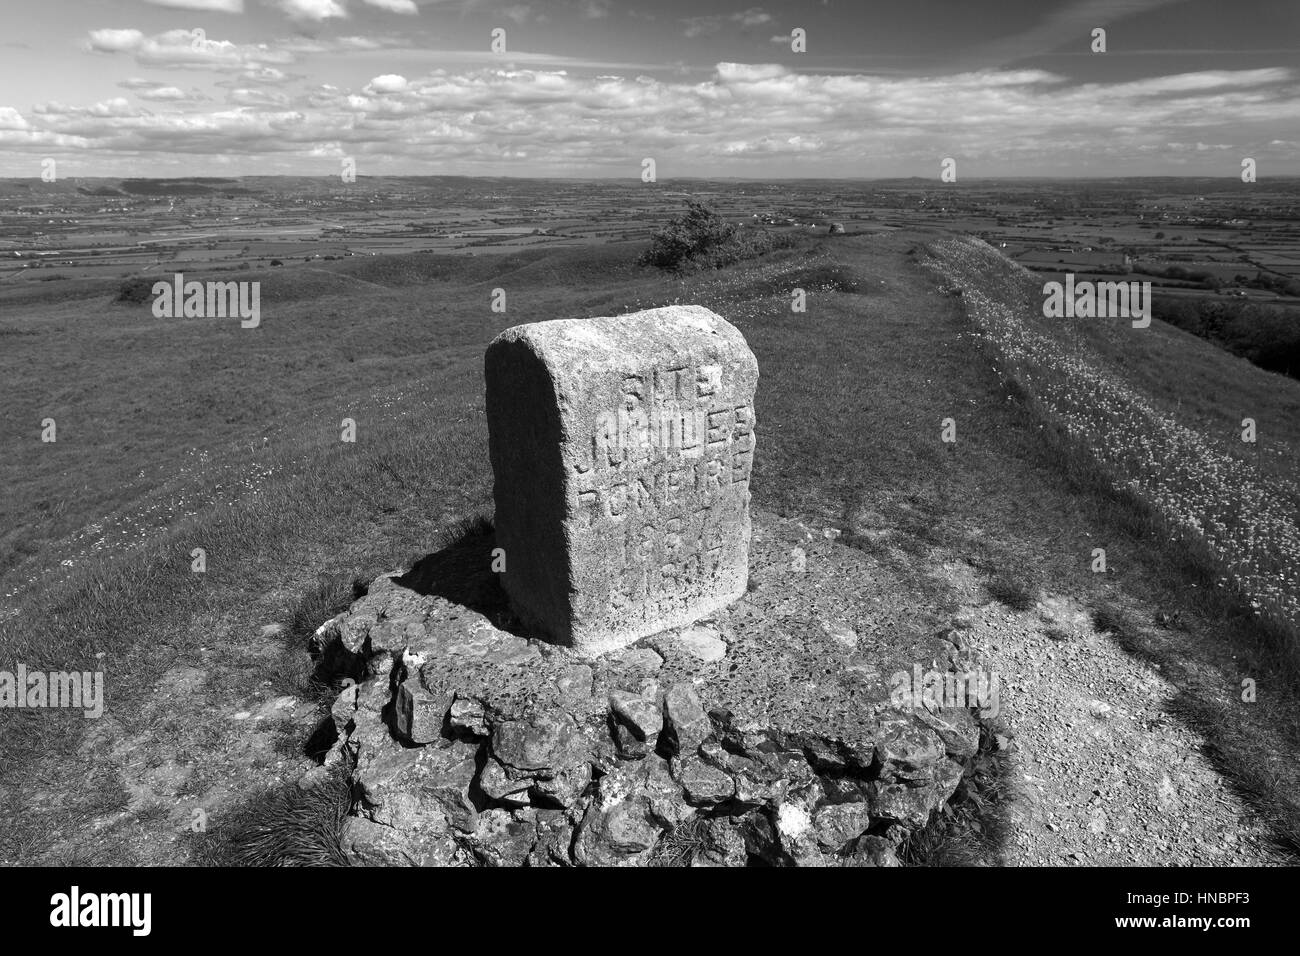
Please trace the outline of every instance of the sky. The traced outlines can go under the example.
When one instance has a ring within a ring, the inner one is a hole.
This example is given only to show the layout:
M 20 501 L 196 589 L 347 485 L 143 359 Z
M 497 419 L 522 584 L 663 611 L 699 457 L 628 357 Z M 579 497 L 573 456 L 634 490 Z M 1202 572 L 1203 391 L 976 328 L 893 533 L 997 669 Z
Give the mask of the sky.
M 5 0 L 0 17 L 0 176 L 40 177 L 44 160 L 55 159 L 60 177 L 337 175 L 346 160 L 362 175 L 497 175 L 639 178 L 648 158 L 660 180 L 682 177 L 816 178 L 939 177 L 944 159 L 953 159 L 958 177 L 1239 175 L 1243 158 L 1254 158 L 1258 177 L 1300 175 L 1300 2 L 1291 0 L 744 0 L 254 0 Z M 1105 52 L 1092 49 L 1104 29 Z

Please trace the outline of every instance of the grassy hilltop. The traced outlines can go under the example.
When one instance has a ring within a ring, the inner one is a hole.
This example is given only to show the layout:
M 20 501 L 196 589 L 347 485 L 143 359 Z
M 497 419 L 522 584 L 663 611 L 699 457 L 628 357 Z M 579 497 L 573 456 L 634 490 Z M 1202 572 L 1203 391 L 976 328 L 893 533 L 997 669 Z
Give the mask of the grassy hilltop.
M 1170 716 L 1206 739 L 1214 767 L 1250 798 L 1282 846 L 1300 847 L 1297 768 L 1286 757 L 1300 742 L 1293 676 L 1296 640 L 1295 465 L 1300 455 L 1300 382 L 1269 373 L 1162 322 L 1137 331 L 1116 320 L 1044 320 L 1025 277 L 988 247 L 932 232 L 816 237 L 725 268 L 674 277 L 637 264 L 638 245 L 531 251 L 479 258 L 422 254 L 330 262 L 238 276 L 262 281 L 261 327 L 241 330 L 237 319 L 154 319 L 148 305 L 115 302 L 116 285 L 45 294 L 27 287 L 0 291 L 0 369 L 6 397 L 0 428 L 0 666 L 105 671 L 109 717 L 99 723 L 58 712 L 0 711 L 0 761 L 6 767 L 0 861 L 185 863 L 194 808 L 221 814 L 302 773 L 317 707 L 304 678 L 303 636 L 351 600 L 354 584 L 431 552 L 461 521 L 491 510 L 481 371 L 484 345 L 505 326 L 553 318 L 607 315 L 676 302 L 706 304 L 742 330 L 760 363 L 753 506 L 837 531 L 844 545 L 872 550 L 904 573 L 938 629 L 962 609 L 958 572 L 1024 622 L 1047 600 L 1085 609 L 1095 630 L 1159 669 L 1175 689 Z M 1258 681 L 1259 702 L 1244 708 L 1239 694 L 1243 678 Z M 1258 444 L 1240 442 L 1242 417 L 1257 421 Z M 39 441 L 44 418 L 57 421 L 57 442 Z M 791 311 L 792 288 L 808 291 L 807 311 Z M 356 443 L 339 441 L 343 418 L 356 421 Z M 1105 547 L 1108 571 L 1092 572 L 1094 548 Z M 946 418 L 956 421 L 957 442 L 939 440 Z M 193 549 L 205 550 L 206 572 L 191 571 Z M 490 309 L 496 288 L 506 291 L 506 312 Z M 288 640 L 264 626 L 286 624 Z

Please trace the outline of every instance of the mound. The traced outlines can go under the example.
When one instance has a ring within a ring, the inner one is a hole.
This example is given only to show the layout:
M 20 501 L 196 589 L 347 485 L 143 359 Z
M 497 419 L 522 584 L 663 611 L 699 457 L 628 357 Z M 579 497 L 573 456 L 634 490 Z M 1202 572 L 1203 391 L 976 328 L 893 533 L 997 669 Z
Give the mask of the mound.
M 750 594 L 703 624 L 646 638 L 626 650 L 590 661 L 533 639 L 513 625 L 491 572 L 464 570 L 489 568 L 490 536 L 474 537 L 458 547 L 476 553 L 434 555 L 420 574 L 380 577 L 351 610 L 322 629 L 317 644 L 318 676 L 362 678 L 340 694 L 331 711 L 339 737 L 326 766 L 352 766 L 357 802 L 343 830 L 344 849 L 352 863 L 645 865 L 654 862 L 689 827 L 701 862 L 715 864 L 896 865 L 895 849 L 952 795 L 980 739 L 974 710 L 958 707 L 929 710 L 891 704 L 891 688 L 921 660 L 946 673 L 975 666 L 943 637 L 927 633 L 902 599 L 906 589 L 870 556 L 800 525 L 765 514 L 756 517 Z

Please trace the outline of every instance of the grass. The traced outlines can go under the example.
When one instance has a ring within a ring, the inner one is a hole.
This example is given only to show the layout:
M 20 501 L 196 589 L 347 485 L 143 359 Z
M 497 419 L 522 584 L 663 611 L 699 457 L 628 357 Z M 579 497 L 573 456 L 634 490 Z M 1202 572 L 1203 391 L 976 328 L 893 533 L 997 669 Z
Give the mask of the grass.
M 694 861 L 712 847 L 708 817 L 698 812 L 665 832 L 651 852 L 648 866 L 668 868 L 690 867 Z
M 235 320 L 154 318 L 148 303 L 114 303 L 112 295 L 5 309 L 6 346 L 0 353 L 0 371 L 6 384 L 6 414 L 0 421 L 0 478 L 6 489 L 0 506 L 0 593 L 59 572 L 61 560 L 82 561 L 101 550 L 117 553 L 210 506 L 244 499 L 295 463 L 298 470 L 339 441 L 341 419 L 351 417 L 362 432 L 378 421 L 396 421 L 405 407 L 421 405 L 431 393 L 455 392 L 461 402 L 473 402 L 478 385 L 461 385 L 456 375 L 479 369 L 483 343 L 507 325 L 561 315 L 574 306 L 572 289 L 589 283 L 609 293 L 621 278 L 642 276 L 623 251 L 613 262 L 607 249 L 565 256 L 531 252 L 485 260 L 423 255 L 334 263 L 334 272 L 302 270 L 247 274 L 262 285 L 262 327 L 244 331 Z M 500 286 L 511 291 L 506 315 L 489 310 L 491 289 Z M 56 442 L 41 443 L 41 422 L 50 417 L 57 423 Z M 432 309 L 428 289 L 455 285 Z
M 270 789 L 256 796 L 224 819 L 219 827 L 214 827 L 191 837 L 193 861 L 200 865 L 227 867 L 255 866 L 260 867 L 349 866 L 341 841 L 343 825 L 351 805 L 351 790 L 347 775 L 338 771 L 309 790 L 292 785 Z
M 1231 685 L 1241 669 L 1272 676 L 1257 620 L 1202 592 L 1203 570 L 1162 536 L 1141 499 L 1096 482 L 1037 413 L 1034 387 L 1000 372 L 972 334 L 966 309 L 992 288 L 986 275 L 969 279 L 963 297 L 943 295 L 909 252 L 935 235 L 818 239 L 735 266 L 674 278 L 635 266 L 635 244 L 471 259 L 418 255 L 327 263 L 321 271 L 266 274 L 259 335 L 198 320 L 153 320 L 146 308 L 111 304 L 112 288 L 89 300 L 27 300 L 4 320 L 0 367 L 17 400 L 2 425 L 5 548 L 3 585 L 18 588 L 18 616 L 0 623 L 0 658 L 53 669 L 105 668 L 109 710 L 117 722 L 207 766 L 192 785 L 196 796 L 212 776 L 234 788 L 254 834 L 270 829 L 266 814 L 311 819 L 264 778 L 212 762 L 235 735 L 221 715 L 241 700 L 279 692 L 314 698 L 300 642 L 354 595 L 354 585 L 432 551 L 463 520 L 491 507 L 480 370 L 484 344 L 505 325 L 560 316 L 606 315 L 678 301 L 708 304 L 739 327 L 760 360 L 753 506 L 844 530 L 844 543 L 872 551 L 907 582 L 913 599 L 942 625 L 958 600 L 933 569 L 941 561 L 967 561 L 997 599 L 1021 604 L 1041 587 L 1099 608 L 1110 602 L 1147 621 L 1162 607 L 1192 623 L 1192 636 L 1160 629 L 1169 655 L 1198 655 L 1181 684 L 1206 714 L 1217 698 L 1191 671 Z M 38 859 L 44 832 L 74 832 L 102 810 L 76 783 L 101 766 L 98 753 L 79 749 L 87 722 L 58 712 L 6 711 L 0 715 L 0 759 L 12 781 L 40 775 L 46 797 L 7 802 L 0 859 Z M 1104 337 L 1086 343 L 1116 378 L 1187 421 L 1228 423 L 1233 416 L 1199 397 L 1210 379 L 1229 397 L 1237 360 L 1154 324 L 1171 368 L 1187 362 L 1195 388 L 1180 396 L 1177 374 L 1134 359 Z M 1258 780 L 1261 803 L 1300 782 L 1270 754 L 1295 752 L 1294 685 L 1266 676 L 1271 698 L 1253 712 L 1234 710 L 1216 740 L 1232 773 L 1247 781 L 1251 760 L 1270 769 Z M 163 726 L 148 708 L 161 674 L 201 660 L 214 687 Z M 1286 402 L 1251 381 L 1240 395 L 1289 449 Z M 60 568 L 80 530 L 107 516 L 122 527 L 101 549 Z M 202 499 L 213 484 L 251 473 L 262 478 L 228 499 Z M 61 422 L 57 445 L 40 445 L 37 425 L 47 413 Z M 123 858 L 133 839 L 125 826 L 115 845 L 94 848 L 100 859 Z M 271 653 L 253 645 L 267 622 L 286 625 Z M 1090 550 L 1103 542 L 1112 573 L 1089 573 Z M 359 422 L 356 444 L 339 442 L 338 423 L 345 413 Z M 253 839 L 264 859 L 291 858 L 266 835 Z M 493 287 L 506 288 L 510 310 L 502 316 L 487 307 Z M 958 443 L 940 442 L 941 421 L 957 420 Z M 792 311 L 790 289 L 808 290 L 807 311 Z M 195 546 L 207 550 L 207 572 L 190 571 Z M 1280 473 L 1267 455 L 1260 470 Z
M 995 269 L 1013 291 L 1004 295 L 967 295 L 978 336 L 992 354 L 1001 375 L 1016 382 L 1036 412 L 1047 438 L 1071 464 L 1140 504 L 1171 543 L 1215 575 L 1215 585 L 1248 609 L 1276 639 L 1277 648 L 1295 666 L 1300 666 L 1300 529 L 1294 520 L 1300 492 L 1292 474 L 1282 476 L 1222 450 L 1222 442 L 1164 412 L 1130 380 L 1081 351 L 1062 349 L 1059 334 L 1031 319 L 1035 282 L 1006 264 L 988 247 L 971 241 L 949 240 L 941 244 L 940 272 L 969 286 L 976 276 Z M 1270 379 L 1289 404 L 1300 400 L 1300 392 L 1278 375 Z M 1276 438 L 1285 460 L 1294 464 L 1298 447 Z M 1098 324 L 1101 339 L 1119 334 L 1124 324 Z M 1235 397 L 1227 404 L 1234 416 L 1241 400 Z M 1129 328 L 1124 341 L 1144 341 Z
M 275 682 L 281 692 L 328 703 L 338 691 L 333 682 L 321 678 L 308 652 L 309 641 L 320 626 L 349 608 L 353 602 L 365 594 L 367 582 L 355 576 L 338 572 L 321 576 L 316 586 L 305 593 L 279 633 L 283 650 L 282 666 L 277 672 Z
M 967 766 L 952 797 L 931 819 L 927 826 L 910 834 L 898 848 L 899 861 L 906 866 L 974 866 L 997 865 L 1012 835 L 1016 810 L 1023 796 L 1018 780 L 1014 751 L 1009 743 L 1007 728 L 999 721 L 980 718 L 979 744 L 976 753 Z
M 1123 560 L 1137 560 L 1154 574 L 1150 589 L 1093 587 L 1094 624 L 1131 653 L 1158 666 L 1178 689 L 1168 708 L 1204 740 L 1206 755 L 1268 822 L 1277 848 L 1294 855 L 1300 814 L 1292 795 L 1300 786 L 1300 774 L 1288 756 L 1300 746 L 1300 699 L 1297 665 L 1295 554 L 1289 549 L 1294 517 L 1292 478 L 1228 455 L 1221 444 L 1159 411 L 1160 402 L 1170 406 L 1171 380 L 1149 372 L 1150 361 L 1118 362 L 1113 353 L 1124 326 L 1092 325 L 1082 329 L 1043 329 L 1035 315 L 1032 296 L 990 297 L 977 292 L 965 296 L 981 343 L 1021 410 L 1022 428 L 1043 434 L 1043 451 L 1070 480 L 1072 495 L 1095 511 L 1094 526 L 1122 531 Z M 1154 324 L 1168 367 L 1201 369 L 1192 379 L 1199 389 L 1224 398 L 1241 370 L 1239 359 L 1209 352 L 1192 336 Z M 1254 398 L 1268 414 L 1297 400 L 1300 390 L 1288 380 L 1255 370 L 1246 392 L 1256 389 L 1262 376 L 1275 388 L 1268 399 Z M 965 242 L 948 245 L 949 255 L 985 260 L 986 273 L 1014 272 L 999 260 Z M 1267 522 L 1253 523 L 1248 513 L 1235 522 L 1230 500 L 1235 493 L 1272 509 Z M 1246 708 L 1237 693 L 1245 677 L 1268 687 L 1268 695 Z M 1214 408 L 1187 394 L 1199 409 L 1188 421 L 1214 421 Z M 1289 434 L 1276 438 L 1287 461 L 1296 461 Z M 1261 566 L 1281 570 L 1260 595 Z M 1127 338 L 1132 354 L 1152 347 L 1150 338 Z M 964 264 L 949 260 L 944 274 L 962 276 Z M 1220 479 L 1225 463 L 1239 484 L 1226 486 Z M 1257 549 L 1258 557 L 1243 568 L 1239 553 Z M 1201 536 L 1201 529 L 1215 520 L 1219 516 L 1216 536 Z M 1000 288 L 1017 288 L 1015 275 L 1000 276 Z M 1147 466 L 1133 474 L 1133 449 Z M 1159 444 L 1169 434 L 1181 440 Z

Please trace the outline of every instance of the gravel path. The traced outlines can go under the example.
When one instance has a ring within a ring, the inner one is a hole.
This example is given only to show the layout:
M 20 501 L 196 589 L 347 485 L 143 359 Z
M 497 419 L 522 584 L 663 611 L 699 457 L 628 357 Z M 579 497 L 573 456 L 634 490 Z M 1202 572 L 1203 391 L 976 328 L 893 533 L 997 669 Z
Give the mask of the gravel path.
M 1163 704 L 1177 692 L 1155 666 L 1131 657 L 1106 634 L 1096 632 L 1083 608 L 1068 600 L 1049 596 L 1033 610 L 1017 613 L 996 602 L 966 605 L 958 616 L 959 638 L 1000 680 L 1000 715 L 1014 736 L 1023 800 L 1005 860 L 1008 865 L 1178 866 L 1207 865 L 1290 865 L 1271 845 L 1264 825 L 1201 752 L 1202 739 L 1166 713 Z

